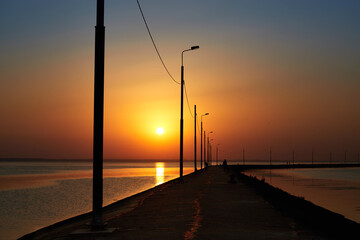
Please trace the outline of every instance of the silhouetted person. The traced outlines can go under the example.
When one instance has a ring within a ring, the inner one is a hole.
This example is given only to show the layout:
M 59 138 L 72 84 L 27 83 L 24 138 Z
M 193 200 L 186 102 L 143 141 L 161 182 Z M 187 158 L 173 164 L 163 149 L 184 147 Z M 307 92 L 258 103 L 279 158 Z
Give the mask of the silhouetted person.
M 223 167 L 226 168 L 227 168 L 227 162 L 225 158 L 223 162 Z
M 227 162 L 225 158 L 223 162 L 223 167 L 224 171 L 227 171 Z

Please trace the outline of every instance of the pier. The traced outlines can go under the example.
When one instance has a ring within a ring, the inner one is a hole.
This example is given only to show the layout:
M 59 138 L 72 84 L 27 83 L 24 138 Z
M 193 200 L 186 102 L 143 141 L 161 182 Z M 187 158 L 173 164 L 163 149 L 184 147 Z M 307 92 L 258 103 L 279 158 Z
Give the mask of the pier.
M 359 224 L 346 219 L 340 215 L 318 207 L 304 200 L 292 196 L 260 181 L 244 175 L 239 170 L 239 166 L 232 166 L 225 168 L 216 166 L 184 176 L 183 181 L 173 180 L 146 191 L 112 204 L 104 208 L 104 218 L 107 223 L 105 231 L 90 231 L 88 226 L 92 214 L 86 214 L 69 219 L 24 236 L 19 239 L 54 239 L 61 240 L 84 239 L 342 239 L 348 239 L 347 236 L 360 236 Z M 306 214 L 311 210 L 310 218 L 315 220 L 311 222 L 287 210 L 276 207 L 284 200 L 288 202 L 290 208 L 299 208 L 298 210 Z M 325 221 L 317 223 L 319 219 Z

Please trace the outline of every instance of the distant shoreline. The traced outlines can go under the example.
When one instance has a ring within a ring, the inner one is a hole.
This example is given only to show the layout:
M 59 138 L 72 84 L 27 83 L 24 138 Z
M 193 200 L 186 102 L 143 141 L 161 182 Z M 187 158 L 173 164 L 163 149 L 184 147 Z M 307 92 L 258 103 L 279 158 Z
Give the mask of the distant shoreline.
M 356 165 L 360 166 L 359 161 L 348 161 L 346 164 L 342 161 L 334 161 L 330 164 L 329 161 L 318 161 L 313 163 L 310 161 L 298 161 L 292 164 L 292 161 L 280 160 L 274 160 L 272 165 L 275 169 L 277 165 L 288 166 L 295 166 L 300 165 L 305 166 L 303 165 L 313 166 L 330 165 L 328 166 L 335 165 L 352 165 L 352 166 Z M 82 163 L 87 162 L 92 163 L 93 159 L 79 158 L 70 159 L 54 158 L 0 158 L 0 162 L 77 162 Z M 104 163 L 137 163 L 160 162 L 178 162 L 180 159 L 104 159 Z M 251 168 L 256 168 L 257 165 L 268 166 L 271 164 L 266 164 L 269 160 L 262 160 L 254 159 L 252 160 L 247 160 L 244 165 Z M 243 165 L 243 160 L 226 160 L 231 165 Z M 184 162 L 193 162 L 193 159 L 184 159 Z M 198 159 L 196 163 L 200 164 L 200 159 Z M 215 165 L 216 160 L 213 160 L 213 165 Z M 222 160 L 217 162 L 222 165 Z

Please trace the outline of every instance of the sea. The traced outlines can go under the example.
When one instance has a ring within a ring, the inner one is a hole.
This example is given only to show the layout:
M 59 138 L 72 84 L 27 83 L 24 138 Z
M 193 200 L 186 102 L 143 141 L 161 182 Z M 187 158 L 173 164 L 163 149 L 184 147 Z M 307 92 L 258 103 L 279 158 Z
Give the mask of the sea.
M 33 231 L 77 215 L 90 212 L 92 208 L 92 162 L 79 160 L 50 161 L 42 160 L 10 160 L 6 161 L 2 160 L 0 164 L 0 240 L 13 240 Z M 103 202 L 104 206 L 156 186 L 179 176 L 179 161 L 141 160 L 132 160 L 112 161 L 104 161 Z M 184 175 L 194 171 L 193 162 L 184 161 Z
M 347 218 L 360 224 L 360 167 L 348 167 L 346 168 L 308 168 L 298 169 L 294 168 L 290 169 L 268 169 L 248 170 L 243 173 L 249 176 L 254 176 L 261 180 L 263 180 L 273 186 L 281 189 L 291 194 L 305 199 L 319 206 L 340 214 Z
M 83 160 L 0 160 L 0 240 L 12 240 L 41 228 L 77 215 L 90 212 L 92 207 L 92 162 Z M 303 169 L 259 170 L 246 171 L 246 174 L 255 176 L 294 195 L 302 197 L 320 206 L 341 214 L 354 221 L 360 223 L 360 168 L 330 168 L 328 169 Z M 105 206 L 173 179 L 179 177 L 179 161 L 151 160 L 110 160 L 104 162 L 104 188 L 103 193 Z M 184 174 L 188 174 L 194 171 L 193 161 L 184 161 Z M 240 164 L 235 162 L 229 164 Z

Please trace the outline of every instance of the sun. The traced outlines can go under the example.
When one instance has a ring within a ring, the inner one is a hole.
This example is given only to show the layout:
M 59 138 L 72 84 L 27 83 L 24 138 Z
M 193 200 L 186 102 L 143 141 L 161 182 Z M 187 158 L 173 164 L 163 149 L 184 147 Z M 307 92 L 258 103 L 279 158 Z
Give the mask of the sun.
M 162 135 L 164 133 L 164 129 L 162 127 L 158 127 L 156 130 L 156 132 L 158 135 Z

